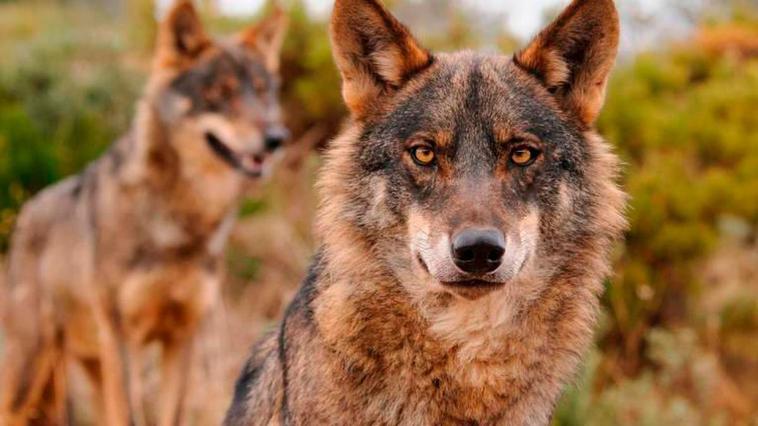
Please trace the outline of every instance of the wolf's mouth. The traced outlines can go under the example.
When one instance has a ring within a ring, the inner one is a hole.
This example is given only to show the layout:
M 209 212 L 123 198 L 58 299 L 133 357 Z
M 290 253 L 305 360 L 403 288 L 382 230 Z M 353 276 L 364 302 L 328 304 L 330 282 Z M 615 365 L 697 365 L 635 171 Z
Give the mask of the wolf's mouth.
M 506 284 L 501 282 L 494 282 L 476 279 L 470 279 L 468 280 L 448 282 L 441 282 L 441 284 L 447 287 L 468 288 L 496 288 Z
M 465 280 L 451 281 L 438 281 L 442 286 L 458 292 L 469 298 L 474 298 L 505 285 L 505 282 L 490 281 L 479 279 L 463 279 Z M 424 271 L 428 274 L 430 273 L 428 266 L 421 255 L 417 253 L 416 259 Z
M 471 279 L 469 280 L 446 282 L 440 282 L 442 286 L 462 297 L 471 300 L 475 300 L 505 286 L 505 283 L 501 282 L 493 282 L 476 279 Z
M 223 161 L 246 176 L 253 178 L 258 178 L 263 174 L 263 170 L 265 158 L 265 154 L 240 154 L 235 152 L 225 144 L 214 134 L 210 132 L 205 133 L 206 142 L 214 153 Z

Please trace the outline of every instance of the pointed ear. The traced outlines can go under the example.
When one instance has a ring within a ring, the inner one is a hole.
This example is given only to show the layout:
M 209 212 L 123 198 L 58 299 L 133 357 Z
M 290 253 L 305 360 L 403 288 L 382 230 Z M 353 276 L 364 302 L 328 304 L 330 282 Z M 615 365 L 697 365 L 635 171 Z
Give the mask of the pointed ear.
M 586 127 L 591 127 L 598 115 L 603 104 L 608 77 L 616 57 L 619 38 L 619 19 L 613 0 L 574 0 L 561 15 L 546 28 L 523 50 L 515 55 L 514 60 L 516 64 L 538 78 L 558 100 L 565 110 Z
M 196 59 L 211 43 L 210 39 L 206 34 L 196 11 L 190 0 L 177 0 L 167 14 L 160 25 L 156 49 L 156 65 L 163 67 L 182 67 Z
M 375 0 L 336 0 L 331 18 L 330 35 L 334 58 L 343 80 L 342 93 L 346 104 L 354 116 L 359 119 L 366 116 L 381 99 L 397 90 L 415 74 L 430 65 L 432 61 L 431 55 L 419 45 L 407 29 Z
M 274 4 L 270 13 L 257 24 L 243 31 L 240 36 L 242 44 L 263 54 L 266 65 L 270 70 L 277 70 L 279 66 L 279 62 L 280 53 L 285 36 L 288 24 L 288 18 L 285 12 L 276 4 Z

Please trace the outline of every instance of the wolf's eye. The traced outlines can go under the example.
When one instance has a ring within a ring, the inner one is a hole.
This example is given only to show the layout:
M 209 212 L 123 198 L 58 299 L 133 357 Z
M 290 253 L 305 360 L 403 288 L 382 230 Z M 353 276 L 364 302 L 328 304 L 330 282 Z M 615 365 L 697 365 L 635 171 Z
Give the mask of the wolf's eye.
M 428 166 L 432 164 L 435 160 L 436 155 L 433 148 L 428 146 L 418 146 L 411 148 L 410 152 L 413 159 L 418 165 L 424 166 Z
M 515 164 L 519 166 L 526 166 L 532 164 L 536 158 L 538 154 L 538 150 L 528 147 L 517 147 L 511 151 L 510 156 L 510 160 Z

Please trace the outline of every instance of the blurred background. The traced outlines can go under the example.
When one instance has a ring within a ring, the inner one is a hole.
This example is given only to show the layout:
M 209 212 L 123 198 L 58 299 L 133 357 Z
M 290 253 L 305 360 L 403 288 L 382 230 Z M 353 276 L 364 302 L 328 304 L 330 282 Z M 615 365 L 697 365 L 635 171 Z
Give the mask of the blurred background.
M 615 255 L 615 274 L 608 280 L 596 342 L 575 385 L 567 390 L 554 419 L 555 425 L 758 425 L 758 3 L 754 0 L 617 0 L 622 16 L 622 51 L 598 127 L 625 161 L 623 184 L 632 197 L 629 212 L 631 227 Z M 128 127 L 148 69 L 157 18 L 170 0 L 0 0 L 0 253 L 5 253 L 15 217 L 22 203 L 46 185 L 82 169 Z M 294 139 L 283 165 L 266 187 L 244 202 L 227 254 L 228 272 L 221 303 L 208 320 L 197 346 L 189 403 L 191 424 L 218 424 L 228 404 L 234 380 L 253 340 L 275 323 L 298 286 L 315 246 L 310 229 L 316 200 L 312 186 L 322 151 L 345 117 L 325 28 L 331 4 L 328 0 L 290 0 L 291 24 L 283 55 L 283 103 Z M 438 51 L 469 48 L 511 53 L 565 6 L 569 0 L 390 0 L 386 1 L 426 46 Z M 261 14 L 262 0 L 197 0 L 208 25 L 214 34 L 233 32 Z M 84 425 L 92 422 L 87 386 L 74 380 L 74 417 Z M 158 377 L 149 370 L 148 389 L 155 392 Z

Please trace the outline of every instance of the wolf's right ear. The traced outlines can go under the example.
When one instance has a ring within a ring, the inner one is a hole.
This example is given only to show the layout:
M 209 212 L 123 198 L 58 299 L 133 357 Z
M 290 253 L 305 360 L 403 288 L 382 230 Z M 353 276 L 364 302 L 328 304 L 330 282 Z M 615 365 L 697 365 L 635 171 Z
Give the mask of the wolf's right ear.
M 269 14 L 265 17 L 257 24 L 245 30 L 241 34 L 241 40 L 244 45 L 262 54 L 266 65 L 271 70 L 276 70 L 279 68 L 280 54 L 288 25 L 288 17 L 284 10 L 276 3 L 274 3 Z
M 330 35 L 334 58 L 343 80 L 342 93 L 347 106 L 355 118 L 362 119 L 382 97 L 390 94 L 398 89 L 416 73 L 427 67 L 432 61 L 431 55 L 419 45 L 407 29 L 376 0 L 336 0 L 331 18 Z
M 514 60 L 517 65 L 538 78 L 547 89 L 554 95 L 565 110 L 586 127 L 592 126 L 603 104 L 608 77 L 616 57 L 619 39 L 619 19 L 613 0 L 574 0 L 567 8 L 524 49 L 515 55 Z
M 178 68 L 186 65 L 198 57 L 211 43 L 210 39 L 206 34 L 195 8 L 190 0 L 177 0 L 169 11 L 159 27 L 156 51 L 156 66 Z

